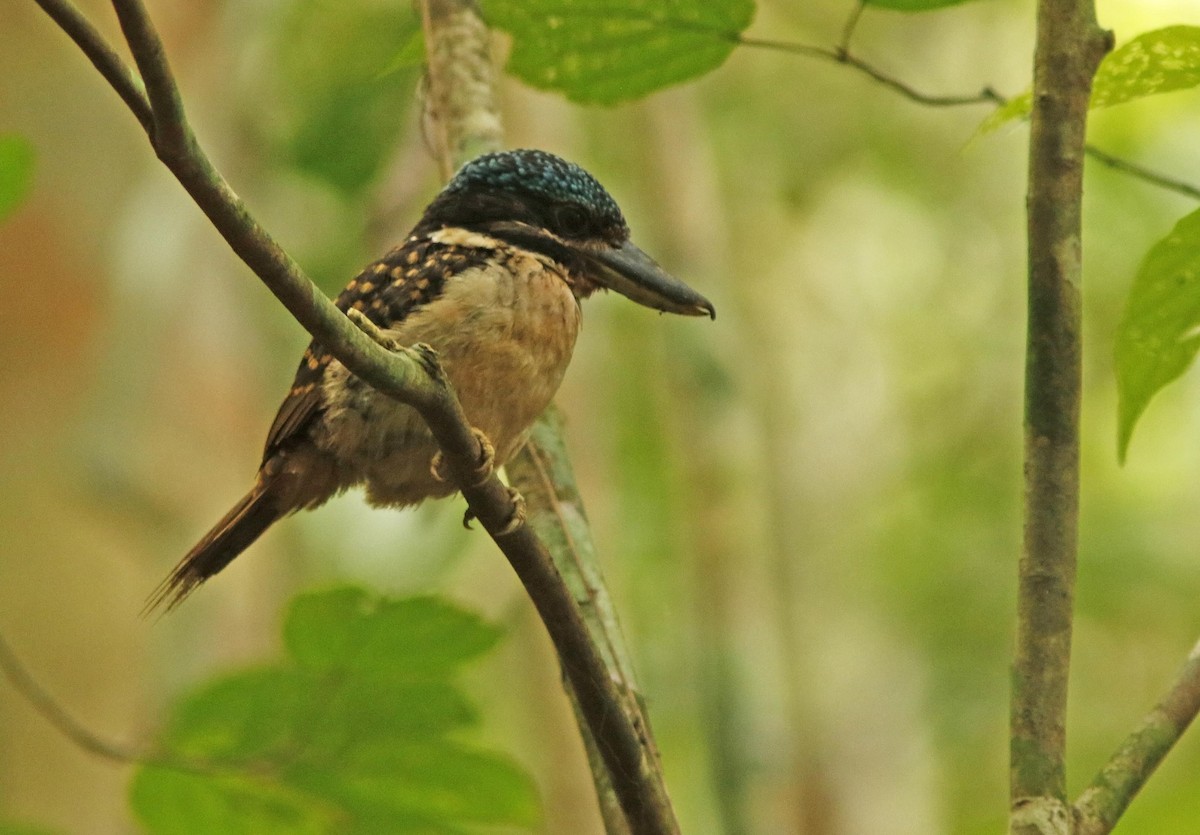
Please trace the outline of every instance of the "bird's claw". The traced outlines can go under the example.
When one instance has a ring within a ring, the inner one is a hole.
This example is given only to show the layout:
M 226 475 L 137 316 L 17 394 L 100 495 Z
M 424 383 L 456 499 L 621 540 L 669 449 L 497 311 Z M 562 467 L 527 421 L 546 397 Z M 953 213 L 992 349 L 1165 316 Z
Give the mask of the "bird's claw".
M 393 353 L 404 350 L 403 346 L 395 339 L 387 334 L 364 313 L 356 308 L 351 308 L 345 312 L 347 317 L 365 334 L 380 346 Z
M 466 488 L 481 487 L 493 473 L 495 461 L 495 453 L 493 445 L 485 434 L 477 428 L 472 426 L 471 430 L 480 446 L 480 456 L 473 471 L 469 475 L 469 481 L 461 486 Z M 445 458 L 441 450 L 438 450 L 433 457 L 430 468 L 431 475 L 439 482 L 445 482 L 449 480 Z
M 507 536 L 517 531 L 525 524 L 527 517 L 526 503 L 519 491 L 511 487 L 506 487 L 514 509 L 502 528 L 494 532 L 492 536 Z M 463 525 L 466 529 L 471 530 L 471 522 L 478 518 L 469 507 L 464 513 Z
M 393 353 L 404 353 L 417 363 L 438 384 L 444 384 L 444 375 L 435 349 L 427 343 L 417 343 L 411 346 L 404 345 L 373 322 L 365 313 L 355 308 L 350 308 L 346 313 L 347 317 L 365 334 L 380 346 Z
M 427 374 L 437 382 L 441 382 L 443 377 L 442 369 L 438 359 L 436 350 L 426 343 L 416 343 L 405 351 L 425 370 Z

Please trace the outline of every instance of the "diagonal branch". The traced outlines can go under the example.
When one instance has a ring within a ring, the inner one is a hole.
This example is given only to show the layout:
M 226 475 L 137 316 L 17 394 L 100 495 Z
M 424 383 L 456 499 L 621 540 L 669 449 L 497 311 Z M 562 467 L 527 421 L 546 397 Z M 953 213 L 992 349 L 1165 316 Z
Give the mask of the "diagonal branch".
M 102 37 L 66 0 L 36 0 L 52 19 L 65 29 L 138 117 L 155 151 L 238 256 L 253 270 L 304 328 L 353 373 L 382 392 L 412 406 L 420 413 L 443 451 L 452 479 L 460 485 L 471 509 L 502 550 L 529 593 L 553 641 L 605 763 L 633 835 L 668 835 L 679 832 L 653 756 L 647 752 L 639 727 L 623 709 L 622 694 L 590 636 L 579 609 L 562 580 L 546 548 L 527 525 L 509 526 L 515 512 L 514 497 L 493 472 L 481 483 L 475 483 L 483 449 L 464 418 L 458 399 L 438 368 L 433 354 L 417 351 L 389 352 L 357 327 L 322 294 L 252 216 L 200 148 L 190 128 L 159 37 L 140 0 L 113 0 L 122 30 L 146 85 L 145 92 Z M 454 3 L 430 2 L 441 12 L 454 11 Z M 452 146 L 461 154 L 471 151 L 470 144 Z M 448 43 L 448 54 L 454 54 L 455 44 Z
M 1200 199 L 1200 188 L 1181 180 L 1164 175 L 1132 161 L 1113 155 L 1089 143 L 1084 150 L 1088 156 L 1113 169 L 1142 180 L 1148 183 L 1193 199 Z
M 1104 835 L 1111 831 L 1134 797 L 1200 711 L 1200 643 L 1197 643 L 1166 693 L 1154 709 L 1145 716 L 1140 725 L 1122 744 L 1081 795 L 1075 804 L 1076 827 L 1075 835 Z
M 415 361 L 385 351 L 346 318 L 258 223 L 194 140 L 181 106 L 176 105 L 178 93 L 161 89 L 162 84 L 173 85 L 160 42 L 138 0 L 115 0 L 122 8 L 130 48 L 137 62 L 154 80 L 153 100 L 139 93 L 130 107 L 143 123 L 153 148 L 234 251 L 315 339 L 328 346 L 333 355 L 355 374 L 378 389 L 417 408 L 423 416 L 436 418 L 446 439 L 451 442 L 446 452 L 460 454 L 466 461 L 477 460 L 482 452 L 465 424 L 456 431 L 451 424 L 462 421 L 456 397 L 440 389 Z M 86 23 L 68 0 L 36 0 L 55 21 L 71 20 L 70 34 L 86 55 L 116 55 L 95 28 Z M 143 89 L 136 80 L 108 65 L 100 72 L 126 101 L 129 89 Z M 167 113 L 179 122 L 168 128 L 162 126 Z
M 552 546 L 552 564 L 538 567 L 553 572 L 532 586 L 520 565 L 509 558 L 546 623 L 566 675 L 566 687 L 580 724 L 605 825 L 610 835 L 621 833 L 668 835 L 679 831 L 644 708 L 633 688 L 631 666 L 595 559 L 580 560 L 580 546 L 591 542 L 578 500 L 580 524 L 570 531 L 559 522 L 567 502 L 555 488 L 563 482 L 542 477 L 541 464 L 552 459 L 571 481 L 560 428 L 552 409 L 532 428 L 530 441 L 507 468 L 513 484 L 526 494 L 532 528 Z M 447 174 L 478 153 L 499 149 L 503 136 L 493 84 L 489 34 L 472 0 L 425 0 L 421 3 L 428 61 L 429 98 L 439 140 L 439 158 Z M 548 618 L 554 611 L 571 618 L 570 634 L 559 631 Z
M 852 67 L 859 72 L 908 99 L 922 105 L 938 107 L 951 107 L 974 104 L 1003 104 L 1006 99 L 990 87 L 986 87 L 977 93 L 961 95 L 940 95 L 924 93 L 851 53 L 847 41 L 834 48 L 784 41 L 750 37 L 739 34 L 731 36 L 733 40 L 740 45 L 811 57 Z
M 152 132 L 154 119 L 150 104 L 141 81 L 107 43 L 102 36 L 82 14 L 67 0 L 34 0 L 80 48 L 100 73 L 110 84 L 130 109 L 148 134 Z

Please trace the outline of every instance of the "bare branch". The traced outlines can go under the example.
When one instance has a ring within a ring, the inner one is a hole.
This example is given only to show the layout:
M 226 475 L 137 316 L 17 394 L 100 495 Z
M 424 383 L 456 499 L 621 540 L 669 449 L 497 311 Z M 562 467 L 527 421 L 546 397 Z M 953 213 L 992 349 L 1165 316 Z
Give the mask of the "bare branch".
M 1081 795 L 1075 804 L 1076 826 L 1075 835 L 1104 835 L 1111 831 L 1134 797 L 1200 711 L 1200 643 L 1197 643 L 1166 693 L 1153 710 L 1145 716 L 1140 725 L 1122 744 Z
M 153 130 L 153 116 L 150 104 L 140 80 L 91 24 L 68 0 L 34 0 L 80 48 L 100 73 L 110 84 L 134 114 L 149 135 Z
M 890 75 L 854 55 L 844 46 L 831 48 L 791 42 L 748 37 L 738 34 L 733 39 L 740 45 L 766 49 L 811 57 L 849 66 L 908 99 L 922 105 L 938 107 L 950 107 L 977 104 L 1002 105 L 1006 100 L 989 86 L 977 93 L 961 95 L 937 95 L 925 93 Z
M 468 472 L 482 451 L 462 416 L 455 394 L 436 383 L 416 361 L 406 355 L 388 353 L 345 317 L 258 223 L 194 140 L 157 35 L 138 0 L 115 0 L 135 62 L 152 78 L 148 135 L 157 154 L 236 253 L 274 293 L 299 323 L 357 376 L 383 392 L 413 406 L 434 426 L 434 433 L 452 460 L 458 457 L 459 472 Z M 55 7 L 54 20 L 67 19 L 75 24 L 83 19 L 66 0 L 37 0 Z M 89 56 L 97 47 L 95 30 L 85 24 L 75 28 L 87 36 L 81 47 Z M 101 71 L 107 81 L 121 92 L 122 77 Z M 140 106 L 130 105 L 136 115 Z
M 849 46 L 849 38 L 858 19 L 858 12 L 848 20 L 841 44 L 835 48 L 733 35 L 732 39 L 741 45 L 761 48 L 805 56 L 849 66 L 914 103 L 935 107 L 950 107 L 981 104 L 990 104 L 998 107 L 1007 103 L 1007 98 L 988 85 L 976 93 L 956 95 L 937 95 L 924 92 L 851 53 Z M 1087 154 L 1099 162 L 1130 176 L 1156 186 L 1196 199 L 1200 199 L 1200 188 L 1185 181 L 1167 176 L 1088 144 L 1084 147 Z
M 1151 170 L 1137 163 L 1113 155 L 1093 145 L 1087 144 L 1084 151 L 1092 158 L 1109 167 L 1149 183 L 1194 199 L 1200 199 L 1200 187 L 1188 183 Z
M 865 10 L 866 0 L 858 0 L 849 15 L 843 27 L 841 39 L 837 50 L 842 53 L 847 53 L 849 50 L 850 43 Z
M 1012 678 L 1010 790 L 1012 835 L 1068 835 L 1072 820 L 1065 799 L 1065 720 L 1071 644 L 1079 503 L 1079 422 L 1081 391 L 1081 236 L 1084 145 L 1092 78 L 1112 39 L 1097 25 L 1092 0 L 1039 0 L 1028 184 L 1028 331 L 1026 352 L 1024 538 L 1019 567 L 1017 644 Z
M 161 41 L 140 0 L 112 0 L 113 6 L 146 88 L 154 120 L 154 132 L 150 138 L 160 155 L 165 151 L 182 155 L 188 150 L 187 146 L 192 140 L 191 131 L 186 120 L 181 99 Z
M 648 778 L 662 783 L 661 761 L 614 606 L 599 566 L 599 559 L 565 446 L 561 414 L 552 406 L 536 423 L 527 442 L 506 468 L 510 482 L 526 494 L 530 523 L 549 547 L 558 568 L 581 611 L 592 640 L 598 647 L 621 696 L 623 710 L 638 732 L 654 773 Z M 629 830 L 613 825 L 610 807 L 616 800 L 611 777 L 594 770 L 599 755 L 594 736 L 580 721 L 607 831 L 612 835 Z M 585 719 L 572 688 L 571 696 L 578 718 Z
M 115 762 L 126 764 L 141 762 L 145 759 L 140 752 L 119 743 L 104 739 L 92 732 L 65 710 L 46 689 L 37 682 L 12 650 L 4 636 L 0 634 L 0 671 L 24 699 L 55 728 L 79 748 Z

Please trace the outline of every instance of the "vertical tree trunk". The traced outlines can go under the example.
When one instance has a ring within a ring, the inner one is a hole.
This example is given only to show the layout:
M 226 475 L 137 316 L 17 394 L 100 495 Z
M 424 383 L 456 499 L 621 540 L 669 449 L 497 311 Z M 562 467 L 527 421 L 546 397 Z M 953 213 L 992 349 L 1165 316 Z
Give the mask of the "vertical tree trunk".
M 1092 78 L 1111 41 L 1096 23 L 1092 0 L 1041 0 L 1038 7 L 1028 185 L 1028 268 L 1029 296 L 1025 406 L 1025 518 L 1023 552 L 1019 563 L 1018 627 L 1011 710 L 1010 832 L 1014 835 L 1070 835 L 1074 825 L 1065 793 L 1065 721 L 1076 559 L 1079 489 L 1079 424 L 1081 377 L 1081 201 L 1086 121 Z

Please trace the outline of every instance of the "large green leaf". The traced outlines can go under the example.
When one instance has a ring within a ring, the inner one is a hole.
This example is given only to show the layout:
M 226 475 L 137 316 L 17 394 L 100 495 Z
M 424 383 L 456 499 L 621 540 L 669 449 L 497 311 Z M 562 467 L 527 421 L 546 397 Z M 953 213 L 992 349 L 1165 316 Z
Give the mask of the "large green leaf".
M 145 829 L 155 835 L 283 835 L 316 835 L 333 832 L 338 813 L 337 808 L 324 803 L 315 795 L 291 789 L 268 777 L 248 774 L 203 774 L 147 765 L 137 771 L 130 792 L 131 805 Z
M 396 600 L 379 599 L 358 588 L 348 587 L 325 593 L 299 596 L 292 605 L 284 625 L 284 637 L 288 650 L 300 664 L 311 668 L 338 669 L 392 670 L 415 678 L 447 676 L 463 663 L 487 651 L 495 645 L 501 633 L 475 616 L 435 597 L 419 597 Z
M 505 757 L 469 749 L 451 741 L 392 740 L 384 744 L 368 742 L 343 752 L 332 768 L 329 762 L 315 766 L 306 761 L 290 768 L 292 783 L 304 786 L 316 794 L 336 800 L 340 806 L 376 817 L 390 813 L 400 820 L 429 822 L 433 821 L 528 826 L 536 824 L 539 814 L 537 798 L 528 776 Z
M 34 160 L 34 151 L 32 146 L 23 136 L 11 135 L 0 135 L 0 221 L 4 220 L 20 203 L 28 192 L 32 179 Z
M 1090 107 L 1094 109 L 1116 105 L 1153 95 L 1193 88 L 1200 84 L 1200 26 L 1177 25 L 1145 33 L 1128 42 L 1108 55 L 1101 64 L 1094 79 Z M 1015 97 L 984 120 L 980 127 L 980 133 L 986 133 L 1009 121 L 1028 116 L 1031 106 L 1031 94 L 1026 92 Z
M 393 600 L 373 596 L 361 589 L 347 587 L 296 598 L 285 617 L 284 642 L 291 657 L 283 662 L 224 676 L 185 698 L 176 709 L 160 746 L 181 768 L 147 767 L 137 772 L 131 797 L 140 819 L 151 833 L 198 832 L 342 832 L 457 833 L 467 823 L 529 827 L 538 821 L 538 797 L 530 777 L 502 756 L 474 749 L 449 737 L 476 720 L 476 713 L 453 681 L 465 664 L 496 644 L 500 632 L 474 615 L 433 597 Z
M 507 69 L 531 86 L 560 92 L 576 102 L 608 104 L 629 100 L 696 77 L 720 66 L 735 47 L 737 36 L 748 26 L 754 14 L 754 0 L 483 0 L 483 10 L 487 23 L 510 33 L 514 41 Z
M 1119 398 L 1118 431 L 1118 455 L 1124 460 L 1135 424 L 1155 394 L 1189 367 L 1200 348 L 1200 213 L 1199 209 L 1180 220 L 1171 233 L 1150 249 L 1134 280 L 1126 310 L 1116 333 L 1115 362 Z

